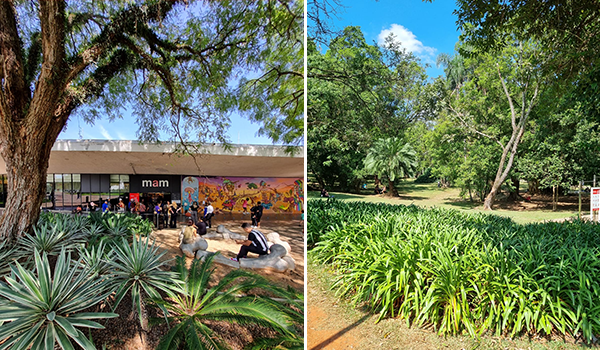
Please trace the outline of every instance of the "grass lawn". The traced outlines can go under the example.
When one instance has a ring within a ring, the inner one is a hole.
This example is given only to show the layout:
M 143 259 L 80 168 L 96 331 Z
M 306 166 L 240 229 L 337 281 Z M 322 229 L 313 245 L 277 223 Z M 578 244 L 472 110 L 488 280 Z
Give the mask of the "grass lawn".
M 438 188 L 436 184 L 415 184 L 412 179 L 401 181 L 397 186 L 400 197 L 396 198 L 386 197 L 378 195 L 374 195 L 372 189 L 363 190 L 361 194 L 357 194 L 330 192 L 336 199 L 346 201 L 382 202 L 392 204 L 415 205 L 426 208 L 431 207 L 451 208 L 471 212 L 480 212 L 509 217 L 518 223 L 525 223 L 536 222 L 574 217 L 579 213 L 571 207 L 566 208 L 560 208 L 556 211 L 515 206 L 513 209 L 498 208 L 492 211 L 484 211 L 480 202 L 471 202 L 467 199 L 463 199 L 459 196 L 460 190 L 456 188 Z M 319 192 L 315 191 L 308 191 L 308 198 L 320 198 Z M 589 204 L 583 206 L 583 214 L 588 213 L 589 208 Z

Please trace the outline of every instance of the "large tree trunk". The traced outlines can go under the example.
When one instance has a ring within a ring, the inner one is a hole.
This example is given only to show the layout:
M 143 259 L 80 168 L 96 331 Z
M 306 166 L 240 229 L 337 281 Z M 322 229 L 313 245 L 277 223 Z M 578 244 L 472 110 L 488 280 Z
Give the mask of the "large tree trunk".
M 519 198 L 520 179 L 516 177 L 512 177 L 511 179 L 514 190 L 509 192 L 509 200 L 513 201 L 517 201 Z
M 53 142 L 36 142 L 38 138 L 32 138 L 25 140 L 26 144 L 12 145 L 16 152 L 10 157 L 5 157 L 8 181 L 6 208 L 3 215 L 0 219 L 0 236 L 4 239 L 13 240 L 31 229 L 39 216 L 46 185 L 46 177 L 48 165 L 49 155 Z
M 5 240 L 12 240 L 30 230 L 38 218 L 45 188 L 46 176 L 51 148 L 72 110 L 71 100 L 65 97 L 67 71 L 64 56 L 64 2 L 56 1 L 40 1 L 41 46 L 43 57 L 43 62 L 33 97 L 24 73 L 22 53 L 15 21 L 15 10 L 9 1 L 0 1 L 0 54 L 4 67 L 3 84 L 0 93 L 0 152 L 5 161 L 8 179 L 6 208 L 0 220 L 0 239 Z
M 510 106 L 511 114 L 512 132 L 511 137 L 507 144 L 503 145 L 498 141 L 503 151 L 494 182 L 491 189 L 484 202 L 484 210 L 491 210 L 496 196 L 500 187 L 507 177 L 511 169 L 517 149 L 522 137 L 527 123 L 528 117 L 534 104 L 538 91 L 538 86 L 536 85 L 533 95 L 527 107 L 525 106 L 527 87 L 521 92 L 523 102 L 521 108 L 520 115 L 517 122 L 517 113 L 511 96 L 498 68 L 498 74 L 504 91 Z

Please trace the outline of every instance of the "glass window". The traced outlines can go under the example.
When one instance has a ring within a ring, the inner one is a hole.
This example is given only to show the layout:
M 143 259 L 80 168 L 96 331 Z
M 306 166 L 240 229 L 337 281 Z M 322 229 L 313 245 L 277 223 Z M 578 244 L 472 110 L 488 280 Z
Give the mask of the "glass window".
M 81 175 L 79 174 L 72 174 L 71 179 L 71 186 L 73 194 L 73 203 L 76 207 L 77 206 L 82 204 L 83 199 L 81 195 Z
M 69 209 L 73 207 L 74 201 L 74 194 L 72 186 L 72 175 L 70 174 L 64 174 L 62 175 L 63 179 L 63 205 L 65 209 Z
M 55 198 L 54 183 L 54 174 L 47 174 L 46 189 L 45 196 L 42 203 L 42 208 L 51 209 L 55 208 L 54 207 Z
M 63 178 L 62 174 L 54 174 L 54 180 L 55 186 L 54 190 L 55 196 L 55 209 L 60 209 L 61 211 L 64 207 L 63 196 L 64 198 L 63 183 Z

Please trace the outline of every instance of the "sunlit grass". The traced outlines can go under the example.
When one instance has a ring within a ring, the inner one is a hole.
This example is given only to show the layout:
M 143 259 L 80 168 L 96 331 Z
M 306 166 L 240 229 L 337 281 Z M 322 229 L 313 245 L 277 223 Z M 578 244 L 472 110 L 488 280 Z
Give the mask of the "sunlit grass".
M 394 198 L 374 194 L 371 186 L 366 190 L 362 190 L 362 194 L 357 194 L 334 192 L 329 192 L 336 199 L 343 201 L 358 201 L 370 203 L 383 203 L 392 204 L 415 205 L 424 208 L 441 208 L 456 209 L 467 212 L 479 212 L 487 214 L 492 214 L 510 218 L 518 223 L 524 223 L 539 222 L 573 217 L 577 217 L 578 213 L 567 210 L 559 210 L 555 211 L 547 210 L 512 210 L 496 209 L 492 211 L 484 211 L 481 202 L 472 202 L 467 199 L 460 198 L 460 190 L 456 188 L 438 188 L 436 183 L 428 184 L 416 184 L 411 180 L 404 180 L 398 184 L 397 188 L 399 192 L 400 197 Z M 320 198 L 320 193 L 316 191 L 308 191 L 308 198 Z

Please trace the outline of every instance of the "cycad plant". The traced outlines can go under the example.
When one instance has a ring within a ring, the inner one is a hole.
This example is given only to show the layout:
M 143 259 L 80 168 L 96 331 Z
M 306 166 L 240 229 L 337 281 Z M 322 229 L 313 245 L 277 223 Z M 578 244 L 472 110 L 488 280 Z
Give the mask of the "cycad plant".
M 119 244 L 113 246 L 114 255 L 114 259 L 109 261 L 109 263 L 113 270 L 113 276 L 111 280 L 116 291 L 115 304 L 113 308 L 117 307 L 125 295 L 130 292 L 133 305 L 133 309 L 137 314 L 142 328 L 145 328 L 144 310 L 145 306 L 144 298 L 149 297 L 154 299 L 161 298 L 159 291 L 168 292 L 173 291 L 180 291 L 181 281 L 178 280 L 173 272 L 161 270 L 168 261 L 160 261 L 161 257 L 166 254 L 166 250 L 158 254 L 158 248 L 153 241 L 151 245 L 148 238 L 134 238 L 131 246 L 124 237 Z
M 297 320 L 302 319 L 302 306 L 290 298 L 290 294 L 274 286 L 264 278 L 242 270 L 236 270 L 229 273 L 213 288 L 209 289 L 209 283 L 213 270 L 211 266 L 214 255 L 202 261 L 198 260 L 193 261 L 189 270 L 185 266 L 185 260 L 182 256 L 178 258 L 176 268 L 179 273 L 179 277 L 186 282 L 183 293 L 170 293 L 171 302 L 158 299 L 153 300 L 158 304 L 165 307 L 170 313 L 167 321 L 176 323 L 160 342 L 157 349 L 178 349 L 182 347 L 186 349 L 228 349 L 227 344 L 203 322 L 210 320 L 233 322 L 241 324 L 256 324 L 272 328 L 280 332 L 283 338 L 280 343 L 286 342 L 298 344 L 302 342 L 301 336 L 297 336 L 292 324 L 293 319 Z M 267 291 L 273 295 L 284 296 L 288 303 L 277 302 L 269 298 L 253 295 L 244 296 L 250 289 Z M 296 311 L 288 305 L 294 304 Z
M 78 327 L 95 328 L 105 328 L 92 320 L 96 319 L 117 317 L 119 315 L 112 313 L 82 312 L 106 299 L 108 293 L 104 292 L 106 282 L 98 279 L 87 269 L 78 264 L 71 264 L 70 255 L 63 249 L 59 255 L 52 276 L 47 254 L 34 250 L 34 271 L 27 271 L 18 262 L 11 266 L 12 273 L 4 278 L 7 283 L 0 283 L 0 345 L 0 349 L 38 349 L 53 350 L 57 344 L 64 349 L 73 349 L 72 339 L 84 350 L 95 349 L 94 345 Z

